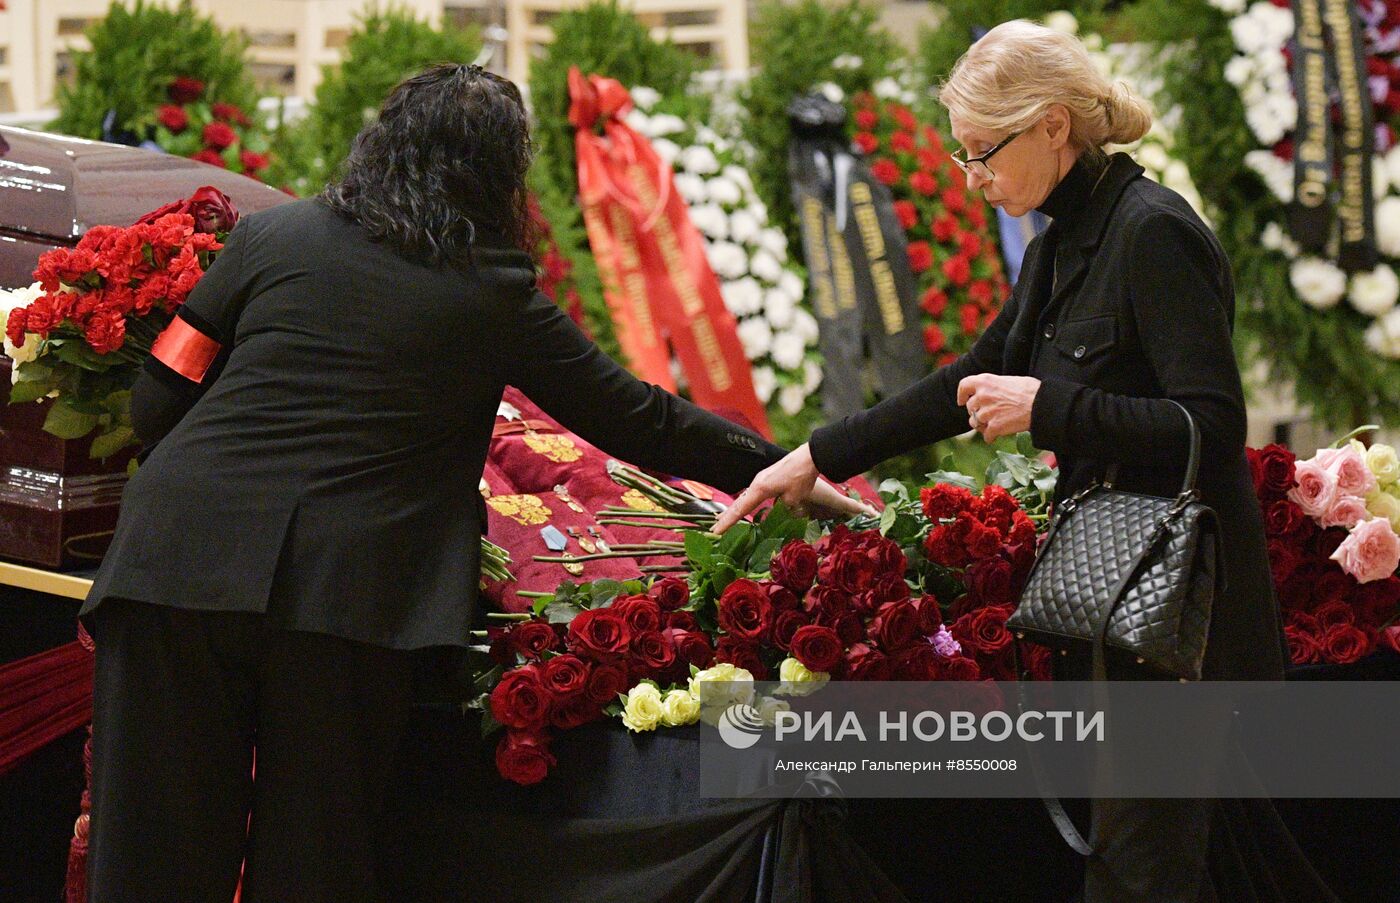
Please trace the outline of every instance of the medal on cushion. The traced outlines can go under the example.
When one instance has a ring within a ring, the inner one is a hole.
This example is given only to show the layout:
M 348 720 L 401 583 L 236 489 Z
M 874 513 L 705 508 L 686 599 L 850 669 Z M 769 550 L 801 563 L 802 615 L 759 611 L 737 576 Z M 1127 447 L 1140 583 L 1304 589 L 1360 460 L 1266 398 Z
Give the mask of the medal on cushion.
M 596 526 L 589 525 L 588 530 L 589 534 L 593 537 L 598 548 L 605 553 L 610 553 L 612 550 Z
M 586 514 L 588 513 L 571 495 L 567 487 L 562 484 L 559 484 L 553 487 L 553 491 L 560 500 L 577 513 Z
M 569 536 L 575 539 L 583 550 L 590 554 L 596 554 L 599 550 L 597 545 L 588 538 L 581 535 L 577 527 L 571 526 L 567 528 Z
M 540 533 L 548 549 L 557 552 L 562 552 L 566 550 L 567 546 L 567 538 L 555 527 L 550 525 L 541 529 Z

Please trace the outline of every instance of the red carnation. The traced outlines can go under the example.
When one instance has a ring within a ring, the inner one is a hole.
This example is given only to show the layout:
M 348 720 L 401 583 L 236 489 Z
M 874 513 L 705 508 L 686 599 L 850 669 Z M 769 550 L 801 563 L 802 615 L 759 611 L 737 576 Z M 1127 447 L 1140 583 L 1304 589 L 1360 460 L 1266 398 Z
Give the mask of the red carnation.
M 854 137 L 854 141 L 861 152 L 867 155 L 874 153 L 879 147 L 879 140 L 875 135 L 868 132 L 858 132 Z
M 666 577 L 654 584 L 650 591 L 663 611 L 673 612 L 683 607 L 689 600 L 690 592 L 688 584 L 685 580 L 675 577 Z
M 931 355 L 935 354 L 942 350 L 946 344 L 946 338 L 940 328 L 934 324 L 930 324 L 925 327 L 923 334 L 924 347 L 927 353 Z
M 223 168 L 227 168 L 226 163 L 220 154 L 210 149 L 203 149 L 191 155 L 191 159 L 196 161 Z
M 976 334 L 978 330 L 980 319 L 978 310 L 975 306 L 967 305 L 960 309 L 959 314 L 961 330 L 965 336 L 972 336 Z
M 548 715 L 550 700 L 538 665 L 530 664 L 505 673 L 490 695 L 489 702 L 492 716 L 499 722 L 509 727 L 525 729 L 543 726 Z
M 963 255 L 953 255 L 943 262 L 942 271 L 945 277 L 956 286 L 961 287 L 967 284 L 971 276 L 971 266 L 969 260 Z
M 240 151 L 240 163 L 245 173 L 252 174 L 266 168 L 269 163 L 269 158 L 265 155 L 246 150 Z
M 856 126 L 860 129 L 867 131 L 873 130 L 878 125 L 879 117 L 874 111 L 862 109 L 857 111 L 854 116 Z
M 941 198 L 944 207 L 950 212 L 955 214 L 963 212 L 966 208 L 967 204 L 967 197 L 965 191 L 958 187 L 954 186 L 943 191 Z
M 994 290 L 991 282 L 984 279 L 972 281 L 968 289 L 969 299 L 983 309 L 991 307 L 995 299 Z M 977 237 L 968 232 L 966 236 Z
M 202 134 L 202 139 L 205 145 L 213 150 L 222 151 L 237 142 L 238 136 L 230 126 L 225 123 L 216 121 L 206 125 Z
M 903 129 L 912 132 L 918 129 L 918 122 L 910 110 L 906 107 L 898 105 L 891 105 L 890 112 L 893 117 Z
M 211 105 L 211 111 L 214 118 L 218 120 L 246 127 L 252 124 L 247 116 L 238 106 L 225 102 L 216 102 Z
M 747 641 L 758 641 L 764 639 L 771 624 L 771 606 L 766 591 L 755 581 L 745 578 L 731 582 L 721 595 L 718 602 L 718 621 L 720 628 L 733 637 Z
M 826 626 L 807 625 L 795 631 L 790 644 L 790 650 L 793 656 L 810 670 L 829 673 L 834 670 L 841 660 L 845 648 L 836 631 Z
M 915 141 L 914 136 L 906 132 L 900 131 L 896 131 L 891 135 L 890 142 L 892 149 L 898 152 L 907 153 L 912 153 L 915 148 Z
M 495 757 L 497 770 L 503 777 L 521 785 L 537 784 L 546 777 L 549 771 L 556 763 L 555 757 L 549 752 L 548 738 L 539 732 L 507 731 L 498 744 Z
M 898 200 L 893 203 L 893 209 L 903 229 L 910 230 L 918 223 L 918 210 L 912 202 L 905 200 Z
M 911 189 L 924 196 L 932 196 L 938 191 L 938 184 L 935 178 L 927 172 L 923 171 L 918 171 L 911 175 L 910 180 L 910 185 Z
M 958 230 L 958 224 L 955 218 L 949 214 L 945 213 L 936 218 L 931 226 L 934 239 L 941 243 L 948 243 Z
M 926 517 L 933 521 L 951 519 L 972 507 L 976 498 L 968 489 L 948 483 L 938 483 L 933 486 L 922 488 L 920 495 L 920 501 Z
M 88 319 L 84 329 L 85 337 L 88 343 L 97 354 L 106 354 L 121 348 L 124 343 L 126 332 L 125 318 L 120 310 L 114 309 L 97 310 Z
M 168 95 L 173 102 L 181 105 L 190 103 L 198 99 L 204 93 L 205 85 L 202 81 L 188 77 L 182 76 L 174 79 L 168 88 Z
M 935 287 L 930 287 L 923 295 L 920 302 L 921 308 L 932 317 L 940 317 L 946 309 L 948 303 L 948 299 L 945 293 Z
M 188 116 L 182 108 L 174 105 L 162 105 L 157 112 L 157 118 L 161 125 L 173 133 L 180 133 L 188 126 Z
M 900 181 L 901 175 L 899 168 L 893 161 L 886 159 L 881 159 L 874 162 L 871 167 L 871 172 L 873 176 L 885 185 L 895 185 Z
M 588 667 L 582 660 L 568 653 L 551 657 L 543 666 L 541 674 L 543 684 L 556 700 L 583 693 L 586 687 L 589 675 Z
M 910 242 L 907 250 L 909 263 L 912 270 L 916 274 L 924 272 L 932 266 L 933 260 L 932 250 L 928 242 L 922 241 Z
M 959 241 L 961 253 L 966 256 L 971 257 L 975 257 L 981 250 L 981 240 L 980 236 L 973 232 L 964 232 Z M 987 286 L 987 292 L 989 298 L 990 296 L 990 286 Z

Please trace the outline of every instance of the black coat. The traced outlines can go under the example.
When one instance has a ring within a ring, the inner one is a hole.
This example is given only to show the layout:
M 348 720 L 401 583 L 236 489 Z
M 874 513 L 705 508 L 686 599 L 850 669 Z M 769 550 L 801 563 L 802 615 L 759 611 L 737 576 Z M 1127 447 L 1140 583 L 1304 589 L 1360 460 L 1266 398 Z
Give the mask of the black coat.
M 433 267 L 405 259 L 317 201 L 302 201 L 244 217 L 181 311 L 187 320 L 231 348 L 221 373 L 181 401 L 178 377 L 155 362 L 134 389 L 133 408 L 147 441 L 173 423 L 127 486 L 115 537 L 82 612 L 86 614 L 110 596 L 203 610 L 267 611 L 270 599 L 283 625 L 396 648 L 468 644 L 476 600 L 484 506 L 478 487 L 504 385 L 515 385 L 568 428 L 619 459 L 737 491 L 784 449 L 629 374 L 600 351 L 534 284 L 533 261 L 522 252 L 481 245 L 473 268 Z
M 1229 263 L 1212 232 L 1178 194 L 1142 176 L 1143 170 L 1126 155 L 1116 154 L 1101 172 L 1077 163 L 1040 208 L 1054 223 L 1028 246 L 1019 282 L 1004 309 L 968 353 L 876 407 L 816 431 L 811 442 L 814 460 L 824 475 L 840 481 L 894 455 L 968 431 L 968 413 L 956 400 L 959 380 L 979 372 L 1034 376 L 1042 381 L 1032 407 L 1031 436 L 1037 447 L 1055 452 L 1060 469 L 1057 500 L 1077 491 L 1115 462 L 1120 464 L 1119 489 L 1172 497 L 1179 491 L 1187 457 L 1188 425 L 1168 397 L 1190 410 L 1204 441 L 1198 483 L 1204 501 L 1220 515 L 1228 586 L 1214 608 L 1204 672 L 1209 679 L 1281 679 L 1286 653 L 1266 552 L 1263 524 L 1244 452 L 1247 415 L 1231 339 L 1235 295 Z

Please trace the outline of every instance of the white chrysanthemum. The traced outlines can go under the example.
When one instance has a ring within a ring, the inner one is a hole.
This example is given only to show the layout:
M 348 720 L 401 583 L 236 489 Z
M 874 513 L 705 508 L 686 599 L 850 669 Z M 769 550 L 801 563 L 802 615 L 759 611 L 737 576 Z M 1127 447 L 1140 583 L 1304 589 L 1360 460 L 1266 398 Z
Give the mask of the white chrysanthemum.
M 756 396 L 761 403 L 766 404 L 770 401 L 777 387 L 777 380 L 774 371 L 769 366 L 759 366 L 752 369 L 752 378 Z
M 857 55 L 851 54 L 841 54 L 831 61 L 831 67 L 835 69 L 853 70 L 858 69 L 863 65 L 863 58 Z
M 707 195 L 713 201 L 727 207 L 732 207 L 738 204 L 742 199 L 742 193 L 740 188 L 734 181 L 722 176 L 718 176 L 706 182 Z
M 803 388 L 809 395 L 815 392 L 820 386 L 823 380 L 823 372 L 821 367 L 816 361 L 808 359 L 804 362 L 803 369 Z
M 1381 263 L 1371 271 L 1357 273 L 1352 276 L 1347 298 L 1352 306 L 1362 313 L 1372 317 L 1380 317 L 1394 308 L 1400 296 L 1400 279 L 1389 265 Z
M 753 185 L 750 173 L 746 168 L 733 164 L 723 166 L 722 175 L 739 185 L 745 192 L 749 192 L 753 190 Z
M 806 345 L 802 337 L 794 331 L 782 331 L 777 333 L 773 339 L 770 351 L 770 355 L 775 363 L 780 367 L 786 370 L 794 370 L 801 366 L 805 356 Z
M 1253 57 L 1236 55 L 1225 65 L 1224 74 L 1227 81 L 1238 88 L 1244 85 L 1254 74 L 1256 70 L 1256 65 Z
M 647 136 L 651 136 L 651 118 L 639 109 L 634 108 L 627 113 L 624 117 L 624 122 L 634 130 L 643 135 Z
M 1374 211 L 1377 241 L 1380 251 L 1388 257 L 1400 257 L 1400 197 L 1388 196 L 1377 204 Z
M 1295 241 L 1289 236 L 1278 222 L 1271 221 L 1266 225 L 1261 233 L 1260 240 L 1261 245 L 1266 249 L 1281 252 L 1290 258 L 1298 256 L 1299 249 Z
M 759 250 L 752 258 L 749 269 L 756 276 L 760 279 L 770 283 L 776 283 L 785 271 L 780 261 L 772 254 L 765 250 Z
M 771 328 L 765 319 L 761 317 L 751 317 L 738 322 L 737 333 L 745 352 L 746 357 L 750 360 L 758 359 L 769 353 L 773 337 Z
M 730 280 L 744 276 L 749 270 L 748 256 L 741 246 L 726 241 L 710 243 L 707 247 L 707 256 L 714 271 L 721 279 Z
M 662 97 L 657 90 L 644 86 L 630 88 L 629 93 L 635 107 L 644 110 L 650 110 Z
M 1079 29 L 1078 19 L 1068 11 L 1061 10 L 1052 12 L 1045 17 L 1044 24 L 1049 29 L 1071 35 L 1077 34 Z
M 668 165 L 673 166 L 681 151 L 678 145 L 666 138 L 659 138 L 651 142 L 653 148 L 662 161 Z
M 1392 359 L 1400 359 L 1400 308 L 1395 308 L 1384 316 L 1374 321 L 1365 331 L 1364 338 L 1368 347 L 1378 355 Z
M 790 384 L 783 387 L 779 392 L 779 405 L 783 412 L 791 417 L 799 413 L 805 405 L 807 395 L 801 384 Z
M 697 144 L 705 144 L 712 145 L 720 139 L 720 135 L 708 126 L 703 125 L 698 127 L 695 136 L 695 140 Z
M 745 245 L 753 245 L 757 243 L 762 232 L 761 225 L 756 217 L 749 210 L 741 209 L 732 214 L 730 218 L 730 234 L 733 240 Z
M 832 82 L 827 81 L 820 84 L 815 87 L 816 91 L 821 94 L 833 103 L 843 103 L 845 99 L 845 92 L 841 87 Z
M 692 222 L 705 236 L 714 241 L 723 241 L 729 237 L 729 218 L 723 209 L 715 204 L 706 204 L 689 208 Z
M 679 117 L 671 114 L 657 114 L 651 118 L 649 125 L 650 131 L 648 135 L 658 137 L 686 132 L 687 126 L 685 121 Z
M 689 206 L 693 206 L 704 203 L 707 197 L 705 182 L 701 177 L 685 172 L 679 172 L 674 175 L 674 183 L 679 193 Z
M 1304 257 L 1293 262 L 1290 268 L 1290 281 L 1301 299 L 1314 308 L 1325 309 L 1335 306 L 1346 293 L 1347 282 L 1345 273 L 1331 262 L 1315 257 Z
M 792 326 L 797 308 L 795 301 L 788 294 L 780 288 L 773 288 L 764 293 L 764 315 L 775 328 L 786 329 Z
M 800 334 L 808 344 L 815 343 L 819 336 L 819 325 L 815 317 L 807 310 L 799 307 L 796 311 L 794 317 L 794 330 Z
M 701 145 L 692 145 L 684 150 L 679 157 L 681 166 L 687 171 L 699 175 L 709 175 L 719 172 L 720 165 L 715 153 L 708 147 Z
M 788 294 L 795 301 L 800 300 L 804 294 L 804 284 L 801 278 L 791 271 L 785 270 L 777 281 L 778 287 Z
M 1272 193 L 1285 203 L 1292 201 L 1294 173 L 1292 165 L 1278 157 L 1268 150 L 1259 149 L 1246 153 L 1244 163 L 1259 174 Z
M 775 228 L 768 228 L 763 231 L 758 240 L 759 246 L 782 262 L 787 259 L 788 246 L 787 237 L 781 229 Z
M 725 282 L 721 285 L 721 293 L 727 308 L 737 317 L 746 317 L 757 313 L 764 308 L 764 292 L 757 280 L 750 276 L 745 277 Z
M 876 82 L 873 86 L 873 92 L 877 98 L 887 100 L 899 98 L 903 91 L 898 81 L 890 77 L 884 77 Z

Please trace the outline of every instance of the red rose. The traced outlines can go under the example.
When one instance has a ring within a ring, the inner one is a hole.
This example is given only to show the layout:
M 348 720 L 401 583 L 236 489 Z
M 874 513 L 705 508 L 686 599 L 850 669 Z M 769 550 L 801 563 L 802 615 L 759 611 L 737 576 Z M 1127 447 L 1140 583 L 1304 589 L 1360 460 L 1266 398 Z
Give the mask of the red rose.
M 865 643 L 857 643 L 850 646 L 845 653 L 845 675 L 848 680 L 871 681 L 880 681 L 889 680 L 891 675 L 891 664 L 884 654 Z
M 1273 582 L 1276 587 L 1281 586 L 1293 573 L 1302 562 L 1302 555 L 1292 544 L 1280 539 L 1268 539 L 1267 547 Z
M 762 661 L 757 644 L 740 640 L 732 636 L 723 636 L 717 643 L 715 653 L 715 661 L 733 664 L 737 667 L 749 671 L 755 680 L 767 680 L 768 670 Z
M 874 153 L 879 147 L 879 139 L 874 135 L 868 132 L 858 132 L 854 137 L 854 141 L 861 152 L 867 155 Z
M 958 224 L 956 218 L 949 214 L 945 213 L 935 219 L 931 227 L 934 238 L 941 243 L 948 243 L 958 231 Z
M 894 678 L 898 680 L 917 681 L 929 681 L 938 679 L 943 669 L 943 663 L 931 644 L 921 641 L 905 649 L 893 657 L 892 668 Z
M 270 161 L 266 155 L 243 149 L 240 153 L 240 163 L 245 173 L 251 175 L 267 167 Z
M 595 658 L 620 655 L 626 652 L 632 639 L 632 632 L 619 611 L 609 608 L 586 609 L 573 618 L 569 625 L 566 643 L 571 650 L 585 657 Z
M 1359 586 L 1355 600 L 1360 619 L 1370 624 L 1377 625 L 1389 621 L 1396 612 L 1397 606 L 1400 606 L 1400 577 L 1393 576 Z
M 1353 624 L 1355 620 L 1355 614 L 1351 606 L 1344 601 L 1334 599 L 1318 606 L 1311 612 L 1311 616 L 1323 630 L 1337 624 Z
M 892 574 L 903 576 L 907 566 L 907 559 L 898 544 L 892 540 L 883 536 L 876 530 L 868 530 L 857 534 L 856 547 L 863 549 L 874 565 L 877 575 Z
M 961 255 L 954 255 L 945 260 L 942 266 L 942 271 L 945 277 L 956 286 L 961 287 L 967 284 L 971 275 L 971 268 L 970 263 L 966 257 Z
M 889 185 L 895 185 L 900 181 L 901 175 L 898 167 L 893 161 L 886 159 L 881 159 L 874 162 L 871 167 L 871 172 L 874 177 L 884 184 Z
M 930 288 L 921 296 L 920 307 L 932 317 L 940 317 L 946 309 L 948 301 L 946 294 L 936 288 Z
M 554 650 L 558 644 L 557 634 L 553 626 L 543 620 L 533 619 L 515 624 L 508 634 L 510 648 L 515 652 L 527 658 L 539 659 L 545 652 Z
M 818 554 L 813 546 L 801 540 L 792 540 L 785 544 L 771 562 L 771 573 L 774 581 L 798 594 L 805 593 L 811 586 L 816 577 L 819 564 Z
M 797 630 L 809 624 L 808 616 L 800 610 L 783 610 L 778 612 L 774 621 L 772 636 L 773 645 L 784 651 L 790 650 L 792 639 Z
M 853 604 L 851 596 L 843 590 L 839 589 L 834 586 L 818 584 L 808 591 L 803 600 L 803 609 L 810 617 L 820 617 L 833 621 L 840 615 L 850 610 Z
M 855 123 L 858 128 L 867 131 L 873 130 L 877 126 L 879 119 L 878 115 L 874 111 L 861 109 L 855 113 Z
M 1312 605 L 1313 584 L 1322 571 L 1321 567 L 1310 561 L 1297 567 L 1291 576 L 1286 579 L 1282 586 L 1278 587 L 1279 605 L 1286 609 L 1306 609 Z
M 656 600 L 644 595 L 634 595 L 616 600 L 611 607 L 621 615 L 633 633 L 653 632 L 661 630 L 661 610 Z
M 211 105 L 211 111 L 214 118 L 218 120 L 247 127 L 252 123 L 247 116 L 238 106 L 225 102 L 216 102 Z
M 907 231 L 913 228 L 919 221 L 918 210 L 912 202 L 905 200 L 898 200 L 893 203 L 893 208 L 902 228 Z
M 1311 598 L 1313 608 L 1335 601 L 1344 602 L 1357 585 L 1356 580 L 1329 561 L 1324 570 L 1313 582 Z
M 828 626 L 835 630 L 844 647 L 867 639 L 866 627 L 861 616 L 856 611 L 848 611 L 838 616 L 833 622 L 827 623 L 819 620 L 818 624 L 822 626 Z
M 567 653 L 551 657 L 542 667 L 542 681 L 544 685 L 556 699 L 566 698 L 584 692 L 588 681 L 589 670 L 586 664 L 576 656 Z
M 955 655 L 944 660 L 943 667 L 945 679 L 952 680 L 972 681 L 981 679 L 982 675 L 981 669 L 976 661 L 963 655 Z
M 1396 654 L 1400 654 L 1400 624 L 1396 624 L 1388 627 L 1381 631 L 1378 638 L 1378 644 Z
M 539 667 L 533 663 L 505 673 L 490 695 L 489 702 L 492 715 L 497 721 L 509 727 L 525 729 L 543 726 L 548 716 L 550 701 L 550 695 L 542 680 Z
M 674 647 L 677 658 L 688 665 L 693 665 L 702 669 L 709 667 L 714 659 L 714 651 L 707 637 L 702 632 L 673 628 L 668 628 L 664 633 Z
M 673 612 L 681 608 L 689 602 L 690 590 L 687 582 L 683 579 L 675 577 L 665 577 L 651 587 L 651 593 L 663 611 Z
M 1320 638 L 1323 660 L 1338 664 L 1349 664 L 1358 660 L 1371 652 L 1373 648 L 1373 641 L 1366 633 L 1352 624 L 1338 623 L 1326 628 Z
M 967 569 L 967 581 L 969 590 L 983 603 L 989 605 L 1003 605 L 1015 602 L 1013 594 L 1014 588 L 1011 562 L 998 555 L 994 555 L 976 562 Z
M 881 607 L 868 626 L 869 634 L 886 653 L 895 653 L 920 640 L 920 615 L 913 603 L 905 600 L 887 603 Z
M 844 650 L 844 646 L 836 632 L 829 627 L 808 625 L 795 630 L 790 645 L 791 654 L 810 670 L 830 673 L 841 661 Z
M 639 632 L 634 636 L 631 646 L 632 658 L 646 674 L 653 675 L 663 673 L 672 668 L 676 662 L 676 650 L 661 631 L 651 631 Z
M 912 270 L 916 274 L 924 272 L 932 266 L 933 260 L 932 250 L 927 241 L 915 241 L 908 244 L 907 252 L 909 263 Z
M 927 172 L 921 170 L 912 174 L 910 178 L 910 188 L 922 196 L 928 197 L 934 195 L 938 190 L 938 184 L 936 178 Z
M 175 104 L 188 104 L 198 99 L 204 93 L 205 85 L 202 81 L 193 78 L 181 76 L 174 79 L 168 88 L 168 95 Z
M 758 641 L 764 638 L 771 624 L 771 605 L 764 589 L 753 580 L 742 578 L 731 582 L 721 595 L 718 604 L 718 620 L 720 628 L 735 638 L 748 641 Z
M 936 324 L 928 324 L 923 331 L 923 341 L 926 352 L 931 355 L 937 353 L 945 347 L 946 343 L 946 338 L 941 329 Z
M 943 621 L 941 609 L 935 596 L 931 595 L 925 595 L 915 602 L 920 618 L 920 633 L 926 637 L 934 635 Z
M 802 602 L 798 595 L 788 588 L 777 583 L 765 581 L 762 585 L 769 598 L 770 604 L 775 614 L 782 610 L 792 610 L 801 608 Z
M 863 594 L 868 600 L 867 608 L 873 610 L 878 609 L 886 603 L 900 601 L 909 599 L 911 594 L 908 584 L 902 574 L 887 572 L 877 577 L 870 590 Z
M 1029 643 L 1023 644 L 1024 654 L 1023 658 L 1033 680 L 1053 680 L 1053 657 L 1051 651 L 1048 647 L 1038 644 Z
M 601 705 L 607 704 L 615 700 L 620 693 L 625 693 L 629 687 L 627 669 L 619 662 L 594 663 L 589 673 L 585 694 L 590 700 Z
M 1296 455 L 1284 446 L 1276 444 L 1272 444 L 1260 449 L 1246 449 L 1256 493 L 1262 500 L 1271 500 L 1280 498 L 1296 484 L 1295 475 Z
M 181 107 L 172 105 L 162 105 L 157 112 L 157 118 L 160 124 L 173 133 L 181 133 L 188 125 L 188 115 Z
M 522 785 L 531 785 L 541 782 L 556 763 L 556 759 L 549 751 L 548 739 L 542 734 L 522 731 L 507 731 L 498 744 L 495 758 L 498 771 L 503 777 Z
M 193 160 L 222 168 L 227 168 L 226 162 L 220 154 L 212 150 L 207 149 L 203 149 L 190 156 Z
M 561 700 L 557 698 L 550 714 L 550 724 L 561 731 L 574 729 L 599 718 L 603 712 L 602 705 L 588 698 L 587 694 L 579 694 Z
M 698 622 L 693 613 L 689 611 L 681 610 L 669 612 L 667 619 L 667 627 L 691 631 L 699 630 Z
M 857 549 L 843 549 L 829 555 L 819 566 L 819 582 L 825 586 L 838 589 L 848 594 L 857 593 L 865 589 L 868 583 L 876 575 L 876 563 L 867 555 Z
M 1318 558 L 1328 560 L 1348 535 L 1348 530 L 1340 527 L 1331 527 L 1318 531 L 1313 542 L 1313 549 Z M 1331 568 L 1340 574 L 1340 567 Z
M 1265 526 L 1267 534 L 1272 537 L 1290 537 L 1301 531 L 1308 519 L 1300 507 L 1291 500 L 1280 498 L 1270 504 L 1265 513 Z

